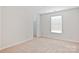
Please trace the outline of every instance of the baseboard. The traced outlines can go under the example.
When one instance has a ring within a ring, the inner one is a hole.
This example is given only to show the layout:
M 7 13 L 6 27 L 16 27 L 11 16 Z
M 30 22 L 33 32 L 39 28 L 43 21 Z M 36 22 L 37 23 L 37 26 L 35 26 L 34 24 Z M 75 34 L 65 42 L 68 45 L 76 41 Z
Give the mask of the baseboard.
M 0 50 L 1 50 L 12 47 L 23 43 L 27 41 L 27 42 L 31 40 L 33 40 L 33 38 L 29 38 L 26 40 L 22 40 L 24 41 L 17 42 L 13 44 L 9 45 L 5 47 L 0 48 Z
M 47 36 L 43 35 L 45 36 L 40 36 L 40 39 L 42 37 L 52 39 L 54 39 L 66 41 L 77 43 L 79 43 L 79 41 L 77 40 L 72 40 L 65 38 L 62 39 L 57 37 L 52 37 L 54 38 Z

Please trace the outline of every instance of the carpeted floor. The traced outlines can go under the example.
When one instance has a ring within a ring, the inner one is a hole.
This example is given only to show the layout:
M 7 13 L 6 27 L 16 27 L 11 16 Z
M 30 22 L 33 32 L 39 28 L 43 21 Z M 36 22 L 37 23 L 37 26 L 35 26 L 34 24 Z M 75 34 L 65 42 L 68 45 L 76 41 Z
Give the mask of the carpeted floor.
M 75 43 L 61 40 L 54 39 L 44 38 L 38 38 L 40 39 L 35 38 L 34 39 L 28 42 L 23 43 L 15 46 L 13 47 L 7 48 L 3 50 L 0 51 L 2 53 L 68 53 L 73 52 L 71 53 L 75 52 L 79 52 L 77 51 L 78 49 L 77 50 L 78 47 L 78 43 Z

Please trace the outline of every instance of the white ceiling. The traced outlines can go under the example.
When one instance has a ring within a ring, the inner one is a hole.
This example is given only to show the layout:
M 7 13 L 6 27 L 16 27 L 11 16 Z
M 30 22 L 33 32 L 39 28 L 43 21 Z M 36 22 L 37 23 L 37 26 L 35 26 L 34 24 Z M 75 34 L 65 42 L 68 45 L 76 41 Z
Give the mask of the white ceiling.
M 32 6 L 32 10 L 33 9 L 39 13 L 45 13 L 57 11 L 66 9 L 75 8 L 79 6 Z

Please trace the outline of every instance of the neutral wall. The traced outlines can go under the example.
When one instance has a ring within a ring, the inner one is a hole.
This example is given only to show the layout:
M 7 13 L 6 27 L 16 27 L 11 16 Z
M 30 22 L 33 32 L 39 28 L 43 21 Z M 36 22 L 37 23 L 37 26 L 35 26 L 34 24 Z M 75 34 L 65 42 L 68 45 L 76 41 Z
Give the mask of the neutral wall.
M 21 6 L 23 7 L 3 7 L 3 11 L 2 9 L 3 15 L 2 14 L 3 18 L 3 27 L 2 25 L 3 29 L 3 35 L 2 44 L 2 48 L 5 48 L 19 43 L 29 40 L 33 39 L 33 23 L 34 11 L 31 10 L 33 9 L 29 7 L 25 7 Z
M 33 36 L 36 37 L 37 35 L 37 20 L 35 15 L 35 18 L 33 22 Z
M 42 14 L 41 17 L 40 26 L 40 30 L 41 36 L 52 38 L 60 39 L 65 40 L 77 42 L 79 42 L 79 8 L 74 8 L 76 9 L 63 10 L 64 11 L 55 12 L 47 14 Z M 63 33 L 61 34 L 51 33 L 50 30 L 50 18 L 51 14 L 52 16 L 59 15 L 63 16 Z
M 0 47 L 2 47 L 2 7 L 0 7 Z

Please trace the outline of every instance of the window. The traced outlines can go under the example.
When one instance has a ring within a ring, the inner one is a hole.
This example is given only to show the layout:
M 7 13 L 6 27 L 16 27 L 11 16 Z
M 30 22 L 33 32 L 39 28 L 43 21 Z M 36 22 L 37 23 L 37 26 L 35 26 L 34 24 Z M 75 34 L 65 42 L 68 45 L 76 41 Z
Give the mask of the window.
M 54 33 L 62 33 L 62 16 L 51 16 L 51 32 Z

